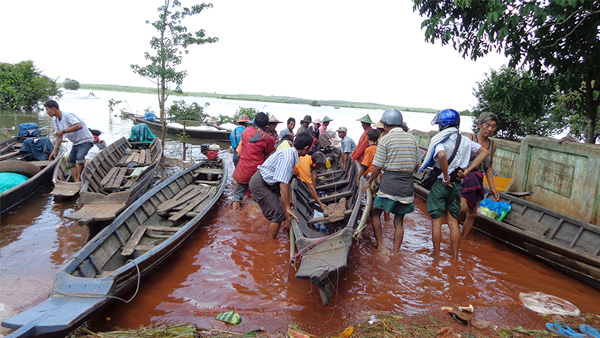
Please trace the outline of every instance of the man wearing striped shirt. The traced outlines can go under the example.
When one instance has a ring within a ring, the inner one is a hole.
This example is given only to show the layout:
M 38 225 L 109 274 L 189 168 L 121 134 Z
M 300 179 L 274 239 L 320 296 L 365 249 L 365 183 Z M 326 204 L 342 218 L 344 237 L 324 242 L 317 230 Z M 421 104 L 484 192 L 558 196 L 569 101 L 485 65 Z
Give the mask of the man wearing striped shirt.
M 264 216 L 269 220 L 269 234 L 270 238 L 275 238 L 279 230 L 281 224 L 288 216 L 298 220 L 292 209 L 292 203 L 291 192 L 289 184 L 294 172 L 294 168 L 299 159 L 299 156 L 307 155 L 314 139 L 311 134 L 307 132 L 297 133 L 294 143 L 294 147 L 283 149 L 272 154 L 263 164 L 258 166 L 258 170 L 252 177 L 249 184 L 254 200 L 258 203 Z
M 384 171 L 373 206 L 372 224 L 379 250 L 384 250 L 380 216 L 384 210 L 394 214 L 394 253 L 398 253 L 403 240 L 404 231 L 403 226 L 404 215 L 414 211 L 414 198 L 413 173 L 418 164 L 419 149 L 415 138 L 410 134 L 404 132 L 402 128 L 403 118 L 400 111 L 390 108 L 383 113 L 381 120 L 387 133 L 379 141 L 373 163 L 372 173 L 368 181 L 362 188 L 363 193 L 370 187 L 372 182 L 378 177 L 381 171 Z

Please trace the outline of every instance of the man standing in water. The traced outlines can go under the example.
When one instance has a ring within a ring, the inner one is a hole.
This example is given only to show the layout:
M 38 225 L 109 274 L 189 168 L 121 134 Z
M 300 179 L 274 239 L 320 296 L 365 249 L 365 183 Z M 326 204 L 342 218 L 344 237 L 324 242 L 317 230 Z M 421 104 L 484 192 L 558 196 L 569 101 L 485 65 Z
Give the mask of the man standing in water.
M 438 113 L 431 124 L 439 124 L 440 132 L 431 139 L 429 147 L 419 171 L 423 170 L 430 165 L 440 168 L 441 172 L 430 190 L 427 200 L 427 211 L 432 219 L 432 239 L 435 259 L 439 259 L 440 255 L 442 216 L 446 215 L 447 221 L 450 231 L 453 258 L 458 260 L 459 247 L 461 235 L 458 223 L 461 207 L 462 179 L 482 163 L 489 154 L 489 151 L 459 133 L 460 118 L 459 113 L 452 109 L 447 109 Z M 469 162 L 472 154 L 478 154 L 470 164 Z M 454 158 L 450 161 L 448 155 L 455 153 Z
M 281 223 L 286 220 L 286 216 L 298 220 L 292 209 L 292 199 L 289 184 L 294 172 L 294 167 L 298 162 L 300 157 L 308 154 L 313 138 L 308 132 L 297 133 L 294 143 L 294 147 L 284 149 L 276 152 L 267 159 L 263 164 L 258 166 L 257 170 L 250 180 L 249 186 L 254 199 L 259 205 L 263 214 L 269 221 L 269 238 L 275 238 L 280 228 Z
M 363 194 L 383 170 L 382 177 L 376 197 L 373 203 L 372 225 L 379 250 L 384 250 L 381 221 L 380 216 L 384 210 L 394 214 L 394 254 L 398 253 L 404 237 L 403 221 L 405 214 L 414 212 L 414 196 L 413 173 L 418 164 L 419 147 L 414 137 L 402 130 L 403 118 L 402 113 L 396 109 L 390 108 L 384 112 L 381 119 L 386 133 L 379 141 L 373 162 L 371 175 L 366 183 L 362 188 Z
M 56 156 L 64 135 L 73 143 L 67 162 L 70 166 L 72 175 L 75 182 L 81 181 L 81 174 L 84 168 L 85 161 L 85 157 L 93 145 L 94 138 L 84 122 L 78 117 L 75 114 L 61 111 L 57 102 L 53 100 L 49 100 L 44 104 L 47 114 L 51 117 L 55 117 L 54 121 L 56 130 L 56 140 L 53 151 L 49 156 L 49 160 L 53 160 Z

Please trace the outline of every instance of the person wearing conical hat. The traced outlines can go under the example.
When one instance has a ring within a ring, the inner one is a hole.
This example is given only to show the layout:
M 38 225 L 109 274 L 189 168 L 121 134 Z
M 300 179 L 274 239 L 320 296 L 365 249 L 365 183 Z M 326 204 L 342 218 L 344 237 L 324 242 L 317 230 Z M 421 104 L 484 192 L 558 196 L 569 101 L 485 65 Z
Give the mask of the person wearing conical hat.
M 273 114 L 269 118 L 269 122 L 268 126 L 269 134 L 273 139 L 275 143 L 276 144 L 277 144 L 279 140 L 279 136 L 277 131 L 276 130 L 278 124 L 282 122 L 277 119 Z
M 238 166 L 237 165 L 239 161 L 239 156 L 236 150 L 238 146 L 241 141 L 242 134 L 250 122 L 249 118 L 246 114 L 242 114 L 239 118 L 237 122 L 239 126 L 231 132 L 229 137 L 233 151 L 233 160 L 234 166 Z
M 333 121 L 333 120 L 326 116 L 325 116 L 322 121 L 322 123 L 320 127 L 319 126 L 319 131 L 320 133 L 324 133 L 327 132 L 327 129 L 330 122 Z
M 351 156 L 352 163 L 355 161 L 359 161 L 361 164 L 364 158 L 364 153 L 367 147 L 368 147 L 367 136 L 368 131 L 371 130 L 371 126 L 373 122 L 368 114 L 357 120 L 361 122 L 362 127 L 364 131 L 360 138 L 356 147 L 354 151 Z

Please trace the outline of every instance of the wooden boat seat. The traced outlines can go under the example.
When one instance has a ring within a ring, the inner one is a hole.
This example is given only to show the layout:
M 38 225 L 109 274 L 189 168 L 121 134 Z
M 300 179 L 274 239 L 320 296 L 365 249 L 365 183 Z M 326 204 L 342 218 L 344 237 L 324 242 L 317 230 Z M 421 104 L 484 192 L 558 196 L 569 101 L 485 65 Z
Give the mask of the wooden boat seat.
M 319 185 L 316 186 L 316 190 L 326 190 L 348 185 L 349 181 L 350 180 L 341 180 L 343 181 L 339 181 L 325 184 Z
M 200 168 L 193 172 L 196 174 L 211 174 L 222 175 L 224 171 L 222 170 L 224 169 L 208 168 Z
M 525 217 L 517 213 L 509 212 L 503 220 L 511 225 L 524 230 L 529 231 L 544 237 L 549 237 L 550 229 L 548 226 Z
M 150 149 L 133 149 L 131 154 L 126 154 L 122 156 L 118 162 L 118 166 L 127 166 L 129 163 L 134 162 L 139 166 L 148 165 L 152 163 L 152 154 Z
M 322 197 L 319 197 L 322 203 L 326 203 L 336 201 L 344 197 L 348 197 L 352 195 L 353 191 L 352 190 L 348 190 L 348 191 L 337 193 Z M 313 199 L 309 199 L 308 202 L 311 204 L 317 202 Z

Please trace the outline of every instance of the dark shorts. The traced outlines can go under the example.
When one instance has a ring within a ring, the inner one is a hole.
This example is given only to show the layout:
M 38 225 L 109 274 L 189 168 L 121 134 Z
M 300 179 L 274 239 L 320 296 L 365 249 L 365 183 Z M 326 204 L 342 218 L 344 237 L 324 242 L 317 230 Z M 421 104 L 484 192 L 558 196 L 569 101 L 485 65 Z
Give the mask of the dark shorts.
M 410 213 L 414 211 L 414 202 L 407 204 L 401 203 L 397 201 L 377 196 L 373 204 L 374 208 L 384 210 L 396 215 L 401 214 L 406 214 Z
M 70 152 L 67 162 L 72 165 L 76 163 L 80 164 L 84 164 L 86 160 L 85 161 L 85 157 L 89 151 L 93 146 L 93 142 L 88 142 L 77 145 L 73 145 Z
M 286 220 L 286 216 L 285 211 L 280 200 L 279 184 L 268 185 L 263 179 L 259 170 L 252 177 L 249 183 L 249 187 L 252 193 L 253 198 L 259 205 L 263 214 L 270 222 L 277 223 L 281 223 Z
M 427 211 L 431 218 L 434 219 L 440 218 L 448 212 L 455 218 L 458 220 L 461 208 L 461 200 L 462 186 L 460 182 L 453 182 L 453 187 L 448 187 L 442 184 L 442 180 L 436 180 L 429 193 L 427 200 Z

